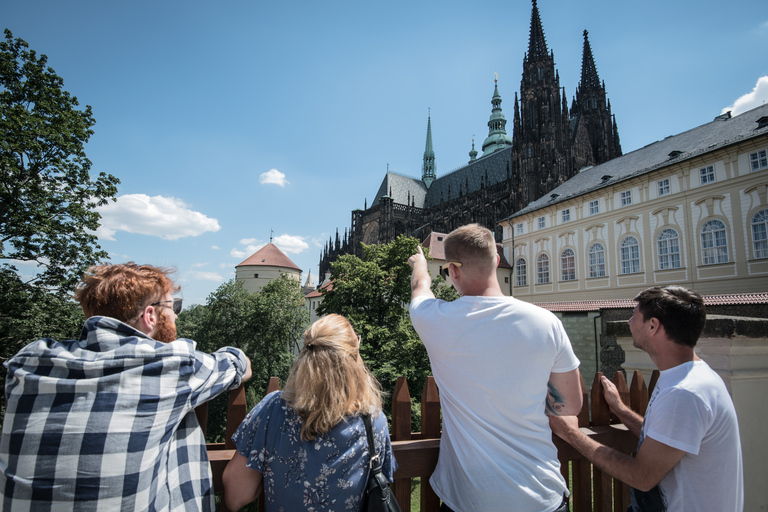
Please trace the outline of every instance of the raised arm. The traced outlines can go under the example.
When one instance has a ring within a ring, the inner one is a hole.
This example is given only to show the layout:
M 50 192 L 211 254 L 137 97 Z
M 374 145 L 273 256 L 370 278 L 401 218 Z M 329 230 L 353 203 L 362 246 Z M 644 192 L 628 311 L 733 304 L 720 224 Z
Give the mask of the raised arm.
M 417 253 L 411 256 L 408 261 L 413 271 L 411 281 L 412 296 L 411 301 L 417 297 L 425 296 L 431 298 L 435 298 L 431 290 L 431 279 L 428 270 L 427 261 L 423 253 L 421 246 L 417 246 Z
M 580 412 L 582 405 L 581 380 L 580 374 L 578 368 L 570 371 L 561 373 L 551 373 L 548 385 L 548 389 L 546 407 L 546 414 L 550 416 L 575 416 Z

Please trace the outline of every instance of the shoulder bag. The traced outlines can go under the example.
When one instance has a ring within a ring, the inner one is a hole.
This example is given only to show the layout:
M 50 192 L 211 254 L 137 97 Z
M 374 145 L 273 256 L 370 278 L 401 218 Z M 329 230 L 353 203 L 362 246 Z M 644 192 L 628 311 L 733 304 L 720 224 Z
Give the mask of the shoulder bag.
M 402 512 L 392 492 L 388 479 L 382 472 L 382 468 L 380 458 L 375 449 L 374 445 L 371 420 L 370 415 L 361 415 L 366 429 L 370 458 L 370 471 L 363 498 L 363 512 Z

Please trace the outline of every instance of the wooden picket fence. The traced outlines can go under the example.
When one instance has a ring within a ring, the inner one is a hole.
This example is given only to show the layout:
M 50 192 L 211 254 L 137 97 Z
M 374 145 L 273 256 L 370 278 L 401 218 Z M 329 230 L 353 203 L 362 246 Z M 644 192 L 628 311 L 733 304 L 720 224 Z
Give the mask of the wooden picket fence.
M 405 378 L 399 377 L 394 390 L 390 431 L 394 455 L 398 463 L 394 487 L 396 497 L 403 511 L 411 511 L 411 483 L 413 478 L 420 478 L 420 498 L 419 511 L 424 512 L 438 512 L 440 501 L 427 483 L 437 463 L 441 430 L 439 395 L 433 378 L 429 377 L 422 392 L 421 432 L 411 432 L 411 398 Z M 571 492 L 571 512 L 624 512 L 629 504 L 629 489 L 627 485 L 613 478 L 594 467 L 567 443 L 555 436 L 554 441 L 557 448 L 562 471 Z M 596 373 L 589 395 L 582 379 L 583 406 L 579 416 L 579 425 L 586 434 L 600 443 L 630 455 L 636 450 L 637 440 L 611 413 L 602 393 L 601 373 Z M 247 413 L 243 386 L 230 393 L 227 415 L 226 442 L 207 445 L 214 481 L 214 489 L 218 493 L 223 491 L 222 476 L 224 468 L 233 455 L 235 447 L 231 440 L 232 435 Z M 628 388 L 623 372 L 617 372 L 613 378 L 624 403 L 640 414 L 644 416 L 650 394 L 660 374 L 655 370 L 647 386 L 641 373 L 636 371 Z M 203 405 L 196 410 L 202 429 L 207 430 L 207 406 Z M 278 379 L 274 377 L 270 379 L 266 394 L 279 389 Z M 263 499 L 259 499 L 259 510 L 263 511 Z M 221 511 L 229 511 L 222 504 Z

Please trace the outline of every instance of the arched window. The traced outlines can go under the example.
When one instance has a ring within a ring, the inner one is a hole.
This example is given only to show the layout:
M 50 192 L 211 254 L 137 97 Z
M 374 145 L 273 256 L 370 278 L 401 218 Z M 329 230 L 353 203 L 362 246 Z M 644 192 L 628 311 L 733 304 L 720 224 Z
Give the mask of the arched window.
M 705 223 L 701 229 L 701 237 L 702 261 L 704 265 L 709 265 L 721 263 L 726 263 L 729 261 L 728 252 L 728 245 L 725 224 L 718 220 L 712 220 Z
M 519 286 L 527 286 L 527 264 L 525 258 L 518 258 L 515 263 L 516 285 Z
M 679 240 L 679 234 L 673 229 L 664 229 L 657 238 L 658 266 L 659 270 L 674 269 L 680 268 L 681 264 Z
M 754 259 L 761 259 L 768 258 L 768 210 L 762 210 L 753 216 L 751 224 L 752 228 L 752 233 L 754 253 Z
M 633 236 L 628 236 L 621 242 L 620 249 L 621 274 L 626 274 L 641 273 L 640 262 L 639 241 Z
M 546 284 L 550 282 L 549 273 L 549 259 L 546 254 L 542 254 L 537 257 L 537 284 Z
M 575 266 L 575 255 L 573 249 L 565 249 L 561 254 L 561 281 L 570 281 L 576 279 Z
M 604 246 L 600 243 L 596 243 L 589 247 L 588 256 L 589 274 L 589 278 L 606 277 L 605 264 L 605 251 Z

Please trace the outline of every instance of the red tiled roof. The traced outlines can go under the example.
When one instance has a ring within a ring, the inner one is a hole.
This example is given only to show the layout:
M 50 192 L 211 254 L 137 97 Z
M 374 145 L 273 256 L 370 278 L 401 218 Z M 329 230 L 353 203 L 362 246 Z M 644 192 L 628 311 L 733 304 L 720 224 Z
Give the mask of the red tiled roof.
M 577 311 L 581 312 L 592 311 L 597 311 L 603 309 L 634 309 L 636 302 L 632 299 L 609 299 L 605 300 L 566 301 L 558 302 L 534 303 L 536 305 L 548 310 L 555 312 L 566 312 Z M 724 305 L 755 304 L 768 304 L 768 293 L 745 293 L 739 294 L 707 295 L 703 296 L 705 306 Z
M 271 266 L 276 267 L 289 268 L 301 271 L 301 269 L 292 261 L 276 246 L 270 242 L 260 249 L 255 253 L 239 264 L 235 267 L 246 266 Z
M 306 295 L 305 294 L 305 298 L 314 298 L 319 297 L 323 295 L 322 291 L 331 291 L 333 288 L 333 281 L 328 281 L 323 284 L 315 290 Z

